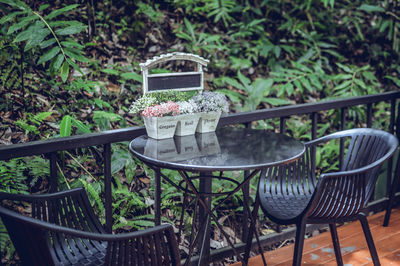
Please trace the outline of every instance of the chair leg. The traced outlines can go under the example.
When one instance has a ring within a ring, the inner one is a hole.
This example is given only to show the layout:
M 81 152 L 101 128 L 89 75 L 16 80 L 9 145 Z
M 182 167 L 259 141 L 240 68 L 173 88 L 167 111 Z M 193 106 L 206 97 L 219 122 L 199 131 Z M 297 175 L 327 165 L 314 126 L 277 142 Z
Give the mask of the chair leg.
M 379 259 L 374 243 L 372 236 L 367 219 L 365 214 L 364 213 L 360 213 L 359 217 L 366 240 L 367 244 L 371 254 L 372 260 L 375 266 L 379 266 L 381 265 Z
M 342 258 L 340 246 L 337 232 L 337 228 L 335 223 L 331 223 L 330 225 L 329 223 L 330 231 L 334 248 L 336 259 L 338 265 L 343 265 L 343 260 Z
M 294 251 L 293 264 L 293 266 L 299 266 L 301 265 L 302 255 L 303 250 L 305 233 L 306 226 L 306 222 L 307 221 L 303 220 L 296 224 L 296 234 Z

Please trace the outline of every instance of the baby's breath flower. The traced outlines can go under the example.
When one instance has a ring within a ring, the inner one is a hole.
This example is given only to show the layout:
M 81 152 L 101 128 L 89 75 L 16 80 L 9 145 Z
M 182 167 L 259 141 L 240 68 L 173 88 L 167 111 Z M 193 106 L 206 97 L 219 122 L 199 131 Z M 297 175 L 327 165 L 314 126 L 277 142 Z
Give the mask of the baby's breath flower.
M 194 100 L 192 99 L 191 99 L 187 101 L 178 102 L 179 108 L 180 115 L 181 114 L 190 114 L 198 112 L 198 107 Z
M 138 113 L 142 112 L 145 108 L 152 106 L 158 103 L 157 99 L 154 97 L 147 94 L 135 101 L 130 107 L 129 113 Z
M 221 111 L 225 113 L 229 112 L 229 104 L 225 96 L 225 95 L 215 92 L 213 92 L 205 91 L 193 97 L 194 102 L 196 103 L 200 112 L 204 112 Z

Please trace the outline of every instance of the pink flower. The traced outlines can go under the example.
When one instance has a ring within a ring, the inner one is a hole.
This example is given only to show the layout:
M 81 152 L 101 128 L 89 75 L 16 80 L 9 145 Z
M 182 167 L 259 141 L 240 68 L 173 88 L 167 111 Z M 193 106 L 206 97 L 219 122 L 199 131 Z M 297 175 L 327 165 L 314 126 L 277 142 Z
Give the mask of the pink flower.
M 164 103 L 157 105 L 147 107 L 141 112 L 142 116 L 147 117 L 161 117 L 165 116 L 172 115 L 174 116 L 179 114 L 179 106 L 178 104 L 171 101 L 166 102 L 168 103 Z

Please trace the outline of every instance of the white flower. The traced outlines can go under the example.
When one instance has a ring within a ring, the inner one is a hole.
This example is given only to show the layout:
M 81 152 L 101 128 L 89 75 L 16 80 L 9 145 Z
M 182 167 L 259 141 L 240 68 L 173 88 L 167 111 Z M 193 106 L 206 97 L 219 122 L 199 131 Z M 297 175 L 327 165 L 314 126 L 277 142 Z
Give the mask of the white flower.
M 221 111 L 225 113 L 229 112 L 229 104 L 225 96 L 225 95 L 215 92 L 214 92 L 205 91 L 193 97 L 194 102 L 198 105 L 198 108 L 200 112 L 204 112 Z
M 149 107 L 157 104 L 158 102 L 156 98 L 152 96 L 146 95 L 144 95 L 144 96 L 135 101 L 130 107 L 129 113 L 139 113 L 143 111 L 146 107 Z
M 198 112 L 198 106 L 193 99 L 191 99 L 187 101 L 178 102 L 179 108 L 180 115 L 181 114 L 190 114 Z

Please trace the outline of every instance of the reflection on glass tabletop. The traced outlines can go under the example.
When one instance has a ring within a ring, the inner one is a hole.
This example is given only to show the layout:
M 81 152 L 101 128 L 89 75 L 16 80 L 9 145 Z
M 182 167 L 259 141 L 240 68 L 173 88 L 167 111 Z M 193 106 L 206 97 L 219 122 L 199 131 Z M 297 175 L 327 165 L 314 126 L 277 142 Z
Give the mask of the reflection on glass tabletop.
M 282 164 L 295 160 L 303 154 L 305 150 L 304 143 L 282 134 L 266 132 L 265 130 L 261 130 L 240 128 L 225 127 L 219 129 L 215 132 L 192 135 L 161 140 L 150 139 L 146 134 L 136 138 L 130 143 L 130 151 L 141 160 L 152 165 L 159 167 L 196 171 L 233 170 L 246 170 L 255 169 Z

